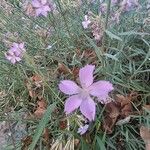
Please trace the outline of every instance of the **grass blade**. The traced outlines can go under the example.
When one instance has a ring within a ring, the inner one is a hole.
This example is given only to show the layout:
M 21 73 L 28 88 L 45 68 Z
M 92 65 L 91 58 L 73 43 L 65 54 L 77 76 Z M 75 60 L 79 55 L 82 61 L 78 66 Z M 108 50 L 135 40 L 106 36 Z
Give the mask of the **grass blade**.
M 33 136 L 33 140 L 29 148 L 29 150 L 34 150 L 34 148 L 36 145 L 36 144 L 38 141 L 45 127 L 49 120 L 49 118 L 54 109 L 56 105 L 56 103 L 55 103 L 51 105 L 47 108 L 47 110 L 44 115 L 40 122 L 39 123 L 39 124 L 36 130 L 35 131 L 35 135 Z
M 96 136 L 96 140 L 99 148 L 99 150 L 106 150 L 104 143 L 100 138 L 99 136 Z
M 105 32 L 111 39 L 115 39 L 122 42 L 122 39 L 118 36 L 107 30 Z

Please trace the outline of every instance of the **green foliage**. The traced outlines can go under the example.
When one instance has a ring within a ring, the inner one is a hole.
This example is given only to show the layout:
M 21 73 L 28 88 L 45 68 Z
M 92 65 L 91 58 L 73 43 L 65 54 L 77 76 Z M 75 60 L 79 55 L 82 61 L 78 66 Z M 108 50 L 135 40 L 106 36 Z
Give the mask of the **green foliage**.
M 49 122 L 51 114 L 54 110 L 56 106 L 56 104 L 54 103 L 48 107 L 47 110 L 44 115 L 42 119 L 40 120 L 39 125 L 38 125 L 36 130 L 35 131 L 35 135 L 33 136 L 33 140 L 29 148 L 30 150 L 34 150 L 35 147 L 40 137 L 43 132 L 44 128 L 45 128 L 47 123 Z
M 145 116 L 145 115 L 139 113 L 141 110 L 141 106 L 149 103 L 150 95 L 150 30 L 149 25 L 144 22 L 148 17 L 148 13 L 146 10 L 146 4 L 141 1 L 143 9 L 139 11 L 134 10 L 134 11 L 123 13 L 121 16 L 119 24 L 110 26 L 105 30 L 105 39 L 100 44 L 94 40 L 90 30 L 86 30 L 82 28 L 82 22 L 85 14 L 90 10 L 97 15 L 97 11 L 99 6 L 99 0 L 95 5 L 90 4 L 88 0 L 84 0 L 83 5 L 79 6 L 73 1 L 60 0 L 56 0 L 57 11 L 54 13 L 50 13 L 47 18 L 43 17 L 34 17 L 27 15 L 23 7 L 22 1 L 16 0 L 4 1 L 0 8 L 0 64 L 0 91 L 5 92 L 5 97 L 0 98 L 0 118 L 2 121 L 8 118 L 4 115 L 8 108 L 12 108 L 16 111 L 22 109 L 26 109 L 30 114 L 33 111 L 37 101 L 33 98 L 29 98 L 28 90 L 24 82 L 34 74 L 39 74 L 44 81 L 44 87 L 42 90 L 42 95 L 49 105 L 45 114 L 40 121 L 34 120 L 22 120 L 28 124 L 29 128 L 28 130 L 29 134 L 34 135 L 30 149 L 33 150 L 35 147 L 42 138 L 43 129 L 47 126 L 50 130 L 54 140 L 61 135 L 64 137 L 64 141 L 66 141 L 66 135 L 72 135 L 76 136 L 77 126 L 76 122 L 70 125 L 70 132 L 68 129 L 60 130 L 59 123 L 64 118 L 63 105 L 64 99 L 58 90 L 58 84 L 61 79 L 69 79 L 69 75 L 57 74 L 58 63 L 62 63 L 71 68 L 75 67 L 79 68 L 85 64 L 89 64 L 89 59 L 78 57 L 76 51 L 78 48 L 82 52 L 89 49 L 95 52 L 98 59 L 96 61 L 96 79 L 109 80 L 114 84 L 115 92 L 121 94 L 125 95 L 133 91 L 138 92 L 141 98 L 138 102 L 135 102 L 134 107 L 139 114 L 133 115 L 132 118 L 135 123 L 131 123 L 115 127 L 113 134 L 109 135 L 94 127 L 89 131 L 93 131 L 90 135 L 94 141 L 89 144 L 83 137 L 80 143 L 78 149 L 86 150 L 90 149 L 109 150 L 117 150 L 118 140 L 123 148 L 123 149 L 130 150 L 139 149 L 144 150 L 144 145 L 142 140 L 139 135 L 139 124 L 150 124 Z M 15 65 L 10 64 L 5 58 L 4 54 L 10 47 L 12 42 L 25 42 L 26 50 L 27 52 L 25 58 L 19 63 Z M 99 105 L 96 122 L 102 123 L 103 119 L 103 111 Z M 51 114 L 55 107 L 57 102 L 58 114 Z M 50 44 L 53 48 L 47 48 Z M 35 132 L 31 129 L 36 128 Z

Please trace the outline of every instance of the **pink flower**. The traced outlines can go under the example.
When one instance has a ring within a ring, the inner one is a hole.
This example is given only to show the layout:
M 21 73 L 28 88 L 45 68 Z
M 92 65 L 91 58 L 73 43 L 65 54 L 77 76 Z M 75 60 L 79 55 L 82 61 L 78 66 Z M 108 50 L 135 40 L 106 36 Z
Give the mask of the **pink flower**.
M 114 5 L 118 3 L 118 0 L 111 0 L 111 3 Z
M 82 114 L 90 121 L 94 120 L 95 118 L 96 109 L 96 105 L 91 96 L 95 96 L 98 97 L 98 101 L 102 102 L 103 103 L 107 102 L 108 94 L 108 93 L 114 89 L 112 85 L 109 81 L 103 81 L 103 80 L 93 83 L 94 78 L 93 75 L 93 74 L 95 67 L 94 65 L 86 65 L 85 67 L 81 68 L 79 72 L 79 76 L 81 87 L 81 88 L 74 82 L 70 80 L 65 80 L 61 81 L 59 85 L 59 89 L 64 93 L 70 95 L 70 97 L 66 100 L 65 105 L 65 110 L 66 114 L 69 114 L 79 107 Z
M 76 133 L 80 133 L 78 134 L 82 135 L 85 133 L 86 133 L 87 129 L 88 131 L 89 125 L 87 124 L 83 126 L 82 125 L 79 129 L 78 127 L 78 132 Z
M 102 3 L 101 5 L 100 3 L 100 9 L 99 7 L 100 10 L 101 15 L 102 14 L 106 13 L 107 9 L 107 4 L 106 3 Z
M 82 21 L 82 25 L 84 29 L 87 29 L 89 24 L 92 22 L 89 20 L 87 15 L 84 16 L 84 21 Z
M 21 44 L 15 43 L 13 43 L 12 46 L 9 51 L 5 53 L 5 56 L 7 60 L 9 60 L 12 64 L 16 64 L 14 63 L 21 61 L 22 56 L 23 58 L 23 53 L 25 52 L 24 45 L 24 43 L 19 43 Z
M 121 4 L 122 9 L 125 11 L 129 11 L 135 7 L 139 6 L 138 0 L 123 0 Z
M 47 1 L 48 0 L 32 0 L 32 5 L 35 9 L 36 12 L 36 16 L 38 16 L 42 15 L 46 17 L 48 15 L 48 11 L 49 12 L 53 10 L 53 4 L 50 5 Z
M 114 13 L 112 13 L 111 16 L 111 22 L 114 23 L 119 24 L 120 20 L 120 13 L 118 12 Z

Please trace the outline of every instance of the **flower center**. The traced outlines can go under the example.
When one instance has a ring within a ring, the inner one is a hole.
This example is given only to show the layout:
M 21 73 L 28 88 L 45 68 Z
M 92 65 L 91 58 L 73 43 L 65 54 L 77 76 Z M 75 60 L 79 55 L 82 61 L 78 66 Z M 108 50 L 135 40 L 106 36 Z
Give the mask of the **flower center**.
M 82 88 L 79 93 L 80 97 L 84 100 L 85 99 L 89 96 L 89 90 L 86 88 Z

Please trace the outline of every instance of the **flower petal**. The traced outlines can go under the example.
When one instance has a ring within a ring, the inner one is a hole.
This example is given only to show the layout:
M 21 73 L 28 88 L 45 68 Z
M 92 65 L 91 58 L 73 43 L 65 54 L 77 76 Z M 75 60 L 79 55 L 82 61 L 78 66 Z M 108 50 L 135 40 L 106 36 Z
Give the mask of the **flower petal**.
M 43 11 L 42 8 L 38 8 L 37 10 L 36 8 L 36 16 L 40 16 L 40 13 L 41 15 Z
M 16 50 L 16 52 L 15 50 L 13 55 L 15 55 L 17 57 L 21 57 L 21 53 L 22 54 L 20 50 Z
M 80 82 L 82 87 L 86 87 L 90 86 L 93 82 L 93 78 L 94 80 L 93 75 L 93 74 L 95 67 L 94 65 L 86 65 L 86 66 L 80 69 L 79 74 Z
M 14 51 L 10 49 L 7 53 L 7 55 L 9 55 L 13 56 L 14 55 Z
M 75 95 L 70 97 L 66 100 L 65 105 L 65 110 L 63 110 L 67 113 L 66 114 L 72 113 L 71 112 L 78 108 L 81 104 L 82 100 L 78 95 Z
M 82 25 L 84 29 L 87 29 L 89 24 L 92 22 L 89 20 L 87 15 L 84 16 L 84 21 L 82 21 Z
M 50 7 L 48 6 L 43 6 L 41 14 L 42 15 L 46 17 L 47 17 L 49 10 L 50 12 Z
M 10 61 L 12 58 L 12 56 L 7 54 L 6 52 L 5 55 L 6 59 Z
M 79 129 L 78 127 L 78 132 L 76 133 L 80 133 L 78 134 L 82 135 L 85 133 L 86 133 L 87 129 L 88 131 L 89 125 L 87 124 L 83 126 L 82 125 Z
M 36 8 L 42 7 L 41 6 L 41 5 L 39 1 L 37 0 L 32 0 L 32 6 Z
M 16 50 L 19 46 L 19 44 L 14 42 L 12 45 L 12 47 L 16 48 Z
M 64 80 L 60 82 L 59 87 L 59 88 L 63 93 L 68 94 L 70 95 L 79 93 L 80 87 L 74 82 L 70 80 Z
M 48 6 L 44 6 L 43 9 L 44 12 L 46 12 L 50 11 L 50 7 Z
M 21 58 L 19 57 L 14 58 L 17 59 L 15 60 L 19 62 L 20 60 L 21 62 Z
M 84 17 L 85 21 L 89 20 L 88 19 L 88 16 L 86 14 Z
M 95 115 L 96 109 L 95 102 L 89 97 L 86 98 L 88 99 L 84 99 L 81 104 L 80 106 L 80 110 L 83 115 L 90 121 L 94 120 L 95 119 Z
M 41 14 L 42 15 L 45 17 L 47 17 L 48 13 L 47 11 L 42 11 Z
M 42 5 L 45 5 L 47 2 L 47 0 L 41 0 Z
M 87 21 L 83 21 L 82 24 L 83 28 L 86 29 L 88 28 L 88 22 Z
M 19 46 L 20 49 L 24 50 L 24 43 L 20 43 Z
M 112 84 L 108 81 L 101 80 L 103 81 L 99 81 L 92 84 L 89 88 L 90 94 L 94 96 L 102 97 L 102 99 L 104 99 L 108 97 L 108 93 L 114 89 Z
M 17 63 L 16 62 L 16 59 L 12 57 L 13 58 L 9 61 L 13 64 Z

